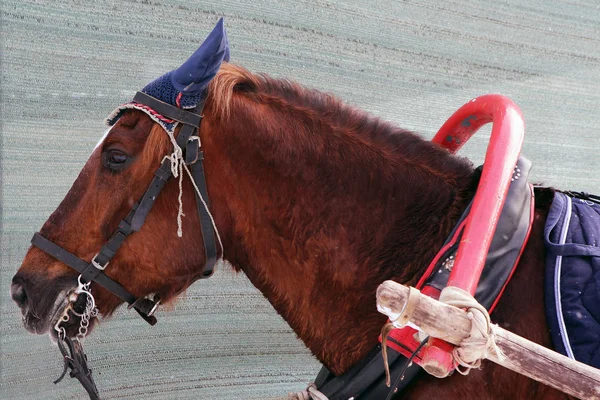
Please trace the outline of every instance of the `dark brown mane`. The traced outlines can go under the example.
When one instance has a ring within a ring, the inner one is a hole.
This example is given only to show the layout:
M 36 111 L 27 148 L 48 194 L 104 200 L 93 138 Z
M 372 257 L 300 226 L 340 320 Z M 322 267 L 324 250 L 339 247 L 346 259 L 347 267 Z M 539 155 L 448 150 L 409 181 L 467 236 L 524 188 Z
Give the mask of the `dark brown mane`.
M 241 67 L 225 63 L 209 87 L 208 103 L 224 119 L 228 119 L 231 113 L 232 105 L 236 100 L 235 94 L 271 109 L 274 113 L 287 112 L 294 114 L 293 124 L 286 126 L 284 131 L 273 132 L 287 138 L 278 140 L 278 146 L 288 146 L 288 155 L 309 152 L 310 156 L 319 157 L 323 148 L 315 143 L 319 140 L 333 140 L 342 139 L 351 144 L 348 148 L 359 147 L 356 153 L 348 153 L 343 156 L 355 156 L 355 166 L 360 167 L 370 163 L 379 171 L 384 180 L 396 180 L 396 172 L 407 167 L 416 175 L 423 174 L 454 186 L 472 172 L 472 165 L 468 159 L 454 156 L 409 131 L 397 127 L 365 111 L 347 104 L 332 94 L 304 87 L 293 81 L 286 79 L 276 79 L 264 74 L 254 74 Z

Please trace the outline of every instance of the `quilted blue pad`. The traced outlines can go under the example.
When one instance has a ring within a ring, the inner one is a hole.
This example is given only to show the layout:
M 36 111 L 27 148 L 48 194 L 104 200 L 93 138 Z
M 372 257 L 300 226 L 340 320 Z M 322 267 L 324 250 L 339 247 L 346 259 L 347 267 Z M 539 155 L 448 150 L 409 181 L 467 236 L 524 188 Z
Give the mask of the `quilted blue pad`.
M 590 201 L 570 197 L 557 191 L 547 219 L 545 230 L 545 237 L 547 252 L 545 294 L 547 317 L 555 349 L 568 357 L 600 369 L 600 206 Z

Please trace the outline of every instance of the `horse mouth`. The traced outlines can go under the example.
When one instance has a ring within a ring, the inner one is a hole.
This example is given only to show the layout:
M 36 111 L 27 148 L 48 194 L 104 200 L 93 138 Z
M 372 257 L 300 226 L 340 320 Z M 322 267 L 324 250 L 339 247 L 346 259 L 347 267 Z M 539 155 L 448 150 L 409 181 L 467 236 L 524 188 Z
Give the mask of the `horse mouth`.
M 58 307 L 50 320 L 49 331 L 49 335 L 53 341 L 62 335 L 73 338 L 75 337 L 82 338 L 88 335 L 96 324 L 96 313 L 90 314 L 91 310 L 86 310 L 88 295 L 81 292 L 77 293 L 74 289 L 65 295 L 60 307 Z M 83 318 L 86 318 L 87 323 L 83 324 Z M 87 312 L 88 314 L 84 317 Z
M 81 322 L 81 315 L 85 312 L 87 295 L 83 293 L 75 294 L 76 287 L 59 292 L 51 309 L 46 313 L 47 317 L 41 317 L 30 308 L 24 311 L 22 319 L 25 329 L 30 332 L 36 334 L 43 334 L 47 333 L 54 342 L 58 336 L 58 332 L 56 328 L 63 328 L 66 335 L 70 337 L 74 337 L 78 335 Z M 86 334 L 90 332 L 95 324 L 96 317 L 90 318 L 88 330 Z M 64 321 L 64 315 L 68 315 L 68 319 Z
M 74 289 L 69 289 L 59 292 L 52 307 L 46 313 L 41 313 L 36 309 L 40 308 L 30 305 L 22 310 L 22 320 L 24 328 L 31 333 L 38 334 L 45 334 L 49 329 L 53 322 L 67 305 L 67 295 Z

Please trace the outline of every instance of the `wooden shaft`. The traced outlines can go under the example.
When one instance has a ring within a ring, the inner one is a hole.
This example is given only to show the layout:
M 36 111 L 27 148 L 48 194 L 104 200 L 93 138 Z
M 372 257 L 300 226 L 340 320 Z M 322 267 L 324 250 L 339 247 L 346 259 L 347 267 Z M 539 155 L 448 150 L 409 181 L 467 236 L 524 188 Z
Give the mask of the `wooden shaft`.
M 496 343 L 506 357 L 503 361 L 498 359 L 495 354 L 489 354 L 487 359 L 507 368 L 573 396 L 583 399 L 600 399 L 600 370 L 578 362 L 499 327 L 495 327 Z M 458 346 L 463 339 L 469 336 L 471 324 L 466 311 L 440 302 L 420 293 L 420 297 L 410 321 L 432 337 L 436 337 Z M 401 312 L 408 298 L 409 288 L 392 281 L 386 281 L 377 289 L 377 304 L 384 314 L 396 316 Z

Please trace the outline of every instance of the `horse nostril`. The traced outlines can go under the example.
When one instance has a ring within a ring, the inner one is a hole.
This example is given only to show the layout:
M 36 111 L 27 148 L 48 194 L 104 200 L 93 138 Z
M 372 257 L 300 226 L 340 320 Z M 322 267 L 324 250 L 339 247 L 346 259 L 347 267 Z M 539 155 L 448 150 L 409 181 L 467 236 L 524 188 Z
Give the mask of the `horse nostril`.
M 26 306 L 28 298 L 25 289 L 23 285 L 18 283 L 12 283 L 11 286 L 11 297 L 17 304 L 20 308 L 24 308 Z

